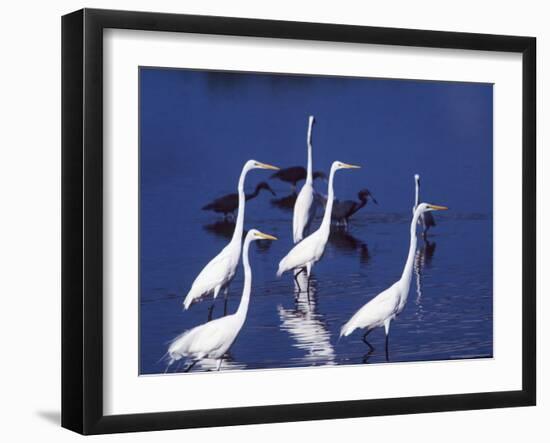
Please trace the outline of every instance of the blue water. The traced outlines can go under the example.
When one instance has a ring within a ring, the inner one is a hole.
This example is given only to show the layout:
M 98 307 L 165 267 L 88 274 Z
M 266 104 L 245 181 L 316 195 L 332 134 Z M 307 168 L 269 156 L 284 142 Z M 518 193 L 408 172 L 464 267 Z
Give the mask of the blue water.
M 492 257 L 492 84 L 243 74 L 145 68 L 140 69 L 140 374 L 163 373 L 167 363 L 161 360 L 170 341 L 184 331 L 206 321 L 211 298 L 182 311 L 182 301 L 200 269 L 228 243 L 233 227 L 219 215 L 199 209 L 215 198 L 235 191 L 242 164 L 250 158 L 284 167 L 306 164 L 307 115 L 316 116 L 313 138 L 314 169 L 327 172 L 333 159 L 363 165 L 363 169 L 338 171 L 335 182 L 336 198 L 353 200 L 360 189 L 369 188 L 380 204 L 369 203 L 353 217 L 347 230 L 334 226 L 324 257 L 314 268 L 309 300 L 305 292 L 298 292 L 291 274 L 276 278 L 277 263 L 291 248 L 292 211 L 280 203 L 293 199 L 289 184 L 269 179 L 270 171 L 254 170 L 247 175 L 246 188 L 250 193 L 258 182 L 267 180 L 278 196 L 263 193 L 246 204 L 245 229 L 256 228 L 280 238 L 274 242 L 254 242 L 251 248 L 252 294 L 247 319 L 221 370 L 374 363 L 385 362 L 383 329 L 374 330 L 368 338 L 376 350 L 368 355 L 360 331 L 338 341 L 339 329 L 359 307 L 400 278 L 408 250 L 411 209 L 414 197 L 414 172 L 421 175 L 421 200 L 449 206 L 450 211 L 433 213 L 437 221 L 426 242 L 419 239 L 413 279 L 407 305 L 391 326 L 389 362 L 491 357 L 493 346 Z M 228 313 L 236 311 L 243 285 L 243 272 L 240 266 L 229 292 Z M 195 366 L 192 371 L 211 370 L 216 362 L 204 361 Z M 223 297 L 217 299 L 213 317 L 223 315 Z M 318 181 L 315 188 L 326 194 L 326 182 Z M 186 367 L 174 365 L 169 371 L 182 370 Z M 320 224 L 320 212 L 313 227 Z

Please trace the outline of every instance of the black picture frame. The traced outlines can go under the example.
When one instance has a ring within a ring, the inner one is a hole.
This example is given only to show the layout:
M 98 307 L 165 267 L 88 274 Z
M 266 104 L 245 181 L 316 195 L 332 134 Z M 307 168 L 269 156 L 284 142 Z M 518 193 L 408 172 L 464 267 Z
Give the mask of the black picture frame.
M 83 434 L 94 434 L 309 420 L 536 405 L 536 38 L 525 37 L 371 27 L 173 14 L 83 9 L 64 16 L 62 20 L 62 426 Z M 523 75 L 522 122 L 523 185 L 522 282 L 522 390 L 478 393 L 267 406 L 106 416 L 103 412 L 103 345 L 102 341 L 103 313 L 102 285 L 103 273 L 103 30 L 108 28 L 310 40 L 506 52 L 522 54 Z

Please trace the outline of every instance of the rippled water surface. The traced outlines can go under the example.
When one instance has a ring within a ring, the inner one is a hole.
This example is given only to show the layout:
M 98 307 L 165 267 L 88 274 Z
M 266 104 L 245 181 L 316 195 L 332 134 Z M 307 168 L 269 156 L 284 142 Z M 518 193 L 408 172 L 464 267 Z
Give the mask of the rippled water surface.
M 260 180 L 269 181 L 277 196 L 264 192 L 246 204 L 245 229 L 256 228 L 280 238 L 274 242 L 262 241 L 251 244 L 252 294 L 247 319 L 221 370 L 316 366 L 385 362 L 383 329 L 374 330 L 369 337 L 375 351 L 369 354 L 360 332 L 338 340 L 340 327 L 366 302 L 400 278 L 406 257 L 414 192 L 413 173 L 422 174 L 422 196 L 431 203 L 448 205 L 452 210 L 434 213 L 437 224 L 426 241 L 419 239 L 412 282 L 406 307 L 390 328 L 390 362 L 491 357 L 493 334 L 492 253 L 492 88 L 487 85 L 361 80 L 329 82 L 253 79 L 244 80 L 195 72 L 150 69 L 141 71 L 140 320 L 140 373 L 147 374 L 163 373 L 167 364 L 162 359 L 170 341 L 184 331 L 207 321 L 211 297 L 183 312 L 181 303 L 200 269 L 228 243 L 234 226 L 218 215 L 199 208 L 222 194 L 234 192 L 242 164 L 250 158 L 282 166 L 305 165 L 307 117 L 311 112 L 317 119 L 314 135 L 314 169 L 327 171 L 333 159 L 362 164 L 362 170 L 337 172 L 335 184 L 337 198 L 354 199 L 359 189 L 369 187 L 380 205 L 370 203 L 353 217 L 348 229 L 333 227 L 323 260 L 314 266 L 309 297 L 297 287 L 290 273 L 276 278 L 277 263 L 292 247 L 291 229 L 293 196 L 288 184 L 269 179 L 269 171 L 251 170 L 245 184 L 249 193 Z M 241 264 L 229 290 L 228 313 L 236 311 L 244 284 Z M 203 360 L 192 371 L 216 369 L 216 362 Z M 215 301 L 214 318 L 223 315 L 224 304 L 222 295 Z M 318 181 L 315 188 L 326 194 L 326 182 Z M 174 364 L 169 371 L 182 371 L 187 366 Z M 313 227 L 320 225 L 321 208 Z M 299 284 L 305 288 L 303 273 Z

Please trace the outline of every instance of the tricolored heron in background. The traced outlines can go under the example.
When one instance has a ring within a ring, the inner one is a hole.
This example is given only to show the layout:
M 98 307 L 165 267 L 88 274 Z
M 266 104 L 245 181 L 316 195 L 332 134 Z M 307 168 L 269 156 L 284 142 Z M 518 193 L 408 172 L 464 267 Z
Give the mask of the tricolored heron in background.
M 234 217 L 234 212 L 237 210 L 239 202 L 239 195 L 236 193 L 231 193 L 213 200 L 212 202 L 202 207 L 202 210 L 209 210 L 218 213 L 223 213 L 224 218 L 228 218 L 229 213 L 233 219 Z M 274 197 L 276 194 L 266 181 L 259 183 L 256 187 L 254 192 L 245 194 L 245 200 L 248 201 L 258 196 L 261 190 L 265 190 L 270 192 Z
M 363 189 L 357 193 L 359 201 L 349 200 L 342 201 L 336 200 L 334 201 L 332 213 L 332 220 L 336 222 L 336 224 L 342 224 L 347 227 L 350 218 L 368 203 L 369 197 L 375 204 L 379 205 L 377 201 L 368 189 Z
M 295 166 L 282 169 L 270 176 L 271 179 L 277 179 L 286 183 L 290 183 L 292 188 L 292 192 L 295 193 L 296 189 L 297 183 L 307 178 L 307 173 L 306 169 L 302 166 Z M 312 174 L 313 180 L 320 179 L 326 179 L 326 175 L 320 171 L 316 171 Z

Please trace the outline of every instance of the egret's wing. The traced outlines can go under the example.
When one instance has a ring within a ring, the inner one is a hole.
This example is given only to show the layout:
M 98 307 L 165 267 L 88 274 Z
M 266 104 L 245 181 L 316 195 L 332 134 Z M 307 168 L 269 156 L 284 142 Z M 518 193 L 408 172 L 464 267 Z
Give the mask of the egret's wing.
M 173 341 L 168 349 L 168 353 L 173 356 L 187 356 L 192 355 L 201 358 L 210 354 L 218 350 L 228 343 L 228 341 L 232 341 L 233 336 L 231 327 L 233 322 L 231 315 L 217 319 L 196 327 L 182 334 Z
M 234 274 L 236 266 L 233 266 L 234 262 L 232 259 L 231 249 L 227 246 L 203 268 L 193 283 L 192 288 L 192 293 L 201 295 L 212 290 L 226 281 L 232 273 Z
M 316 236 L 315 233 L 304 239 L 293 247 L 287 255 L 283 258 L 279 264 L 279 274 L 288 270 L 303 266 L 307 263 L 314 259 L 316 246 Z
M 380 293 L 368 302 L 354 314 L 351 318 L 342 328 L 341 335 L 348 335 L 358 328 L 365 328 L 369 329 L 382 325 L 385 319 L 395 316 L 399 303 L 399 298 L 398 285 L 397 283 Z

